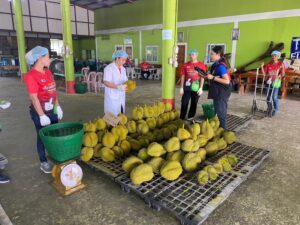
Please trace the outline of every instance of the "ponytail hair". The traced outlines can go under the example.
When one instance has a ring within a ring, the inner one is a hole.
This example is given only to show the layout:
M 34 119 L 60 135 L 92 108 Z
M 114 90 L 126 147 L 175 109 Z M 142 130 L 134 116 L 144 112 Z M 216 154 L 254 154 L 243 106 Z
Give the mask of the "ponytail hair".
M 224 55 L 224 51 L 223 47 L 219 46 L 214 46 L 212 49 L 212 51 L 216 53 L 217 54 L 219 54 L 222 58 Z

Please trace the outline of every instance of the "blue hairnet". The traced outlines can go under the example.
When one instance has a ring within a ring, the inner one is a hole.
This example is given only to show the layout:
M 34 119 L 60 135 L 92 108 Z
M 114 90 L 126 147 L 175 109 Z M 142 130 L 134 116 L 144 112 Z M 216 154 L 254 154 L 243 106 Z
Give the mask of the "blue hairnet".
M 281 53 L 279 51 L 275 50 L 276 51 L 272 51 L 271 55 L 277 55 L 279 59 L 281 57 Z
M 189 51 L 189 55 L 193 54 L 197 54 L 198 56 L 198 51 L 195 49 L 190 49 Z
M 127 58 L 128 56 L 128 55 L 125 51 L 121 50 L 117 50 L 117 51 L 113 53 L 112 58 L 113 59 L 121 57 L 123 58 Z
M 49 53 L 48 49 L 44 47 L 38 46 L 35 47 L 28 52 L 27 53 L 25 56 L 26 60 L 28 65 L 33 65 L 40 57 L 44 56 Z

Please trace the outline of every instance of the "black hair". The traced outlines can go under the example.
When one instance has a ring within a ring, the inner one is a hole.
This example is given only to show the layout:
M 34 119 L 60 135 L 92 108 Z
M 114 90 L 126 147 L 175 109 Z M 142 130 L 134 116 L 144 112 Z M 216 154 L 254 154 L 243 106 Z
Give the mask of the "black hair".
M 212 51 L 216 53 L 217 54 L 219 54 L 222 58 L 224 55 L 224 50 L 222 46 L 214 46 L 212 49 Z

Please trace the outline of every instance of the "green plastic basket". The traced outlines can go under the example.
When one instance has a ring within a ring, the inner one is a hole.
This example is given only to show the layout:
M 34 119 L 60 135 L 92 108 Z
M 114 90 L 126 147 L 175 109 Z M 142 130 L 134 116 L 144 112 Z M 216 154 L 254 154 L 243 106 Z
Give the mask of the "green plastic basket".
M 47 151 L 50 157 L 54 160 L 58 162 L 62 162 L 77 158 L 80 156 L 81 150 L 82 141 L 84 132 L 83 129 L 83 124 L 79 123 L 70 122 L 66 123 L 59 123 L 47 126 L 41 129 L 39 132 L 41 139 L 44 144 Z
M 208 119 L 210 119 L 214 117 L 216 113 L 215 112 L 214 108 L 213 103 L 205 103 L 203 104 L 202 105 L 203 113 L 205 118 Z
M 78 83 L 76 84 L 75 85 L 75 92 L 81 94 L 83 94 L 87 92 L 87 85 L 86 84 Z

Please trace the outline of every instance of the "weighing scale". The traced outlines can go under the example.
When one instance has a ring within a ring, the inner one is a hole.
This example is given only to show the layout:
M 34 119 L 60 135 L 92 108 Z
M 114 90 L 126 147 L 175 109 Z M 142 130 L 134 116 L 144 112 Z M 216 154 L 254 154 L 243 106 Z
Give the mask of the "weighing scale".
M 61 194 L 65 196 L 69 195 L 84 188 L 86 186 L 82 181 L 83 173 L 81 167 L 77 164 L 76 160 L 71 160 L 62 163 L 54 164 L 52 171 L 52 176 L 54 179 L 52 182 L 52 186 Z
M 81 168 L 76 161 L 80 156 L 81 147 L 82 143 L 83 131 L 83 125 L 80 123 L 67 122 L 65 123 L 59 123 L 47 126 L 43 128 L 38 132 L 47 150 L 50 159 L 54 165 L 52 171 L 52 176 L 53 178 L 52 185 L 58 192 L 64 196 L 70 195 L 71 194 L 82 189 L 86 186 L 82 181 L 83 173 Z

